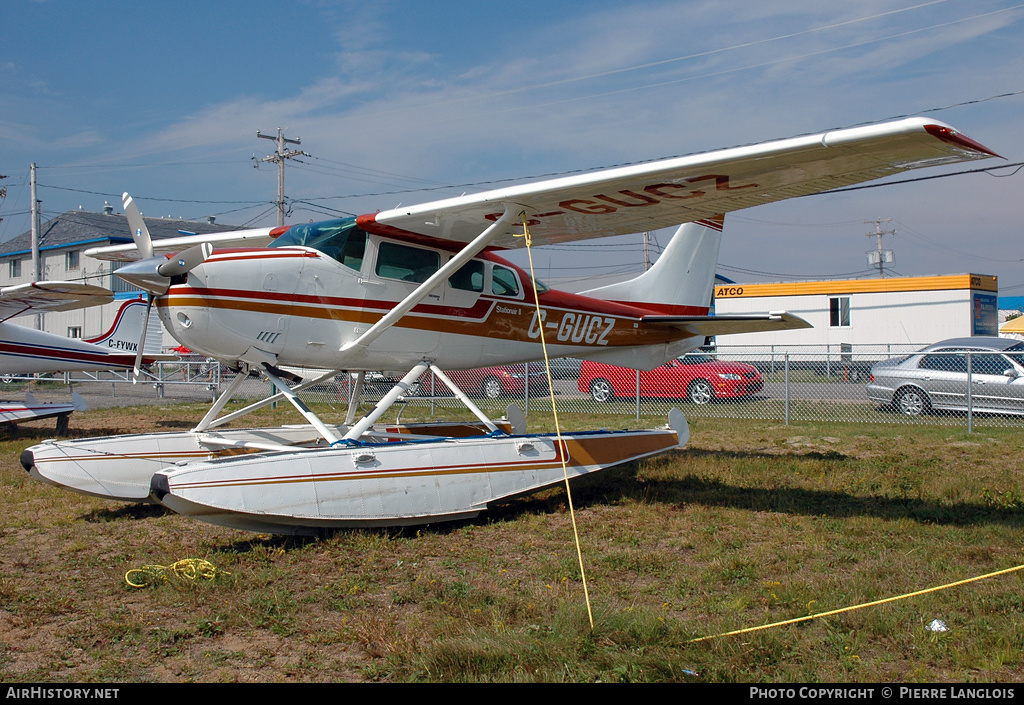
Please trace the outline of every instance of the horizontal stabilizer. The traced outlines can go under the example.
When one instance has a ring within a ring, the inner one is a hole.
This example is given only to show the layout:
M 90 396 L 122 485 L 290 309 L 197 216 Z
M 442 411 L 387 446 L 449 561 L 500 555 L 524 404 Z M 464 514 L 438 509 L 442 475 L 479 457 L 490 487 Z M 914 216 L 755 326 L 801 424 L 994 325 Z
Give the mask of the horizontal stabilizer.
M 693 334 L 707 337 L 730 334 L 810 328 L 811 324 L 802 318 L 785 312 L 772 312 L 765 314 L 749 314 L 698 316 L 668 316 L 654 315 L 642 317 L 644 323 L 687 330 Z

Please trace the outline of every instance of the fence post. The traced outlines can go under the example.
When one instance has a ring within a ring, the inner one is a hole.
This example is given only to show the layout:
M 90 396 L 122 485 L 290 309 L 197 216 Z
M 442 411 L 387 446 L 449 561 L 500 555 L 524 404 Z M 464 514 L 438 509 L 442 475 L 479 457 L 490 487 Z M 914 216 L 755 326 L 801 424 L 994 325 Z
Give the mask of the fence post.
M 787 351 L 784 357 L 784 396 L 785 400 L 784 405 L 784 419 L 785 425 L 789 425 L 790 407 L 790 393 L 789 364 L 789 352 Z
M 525 410 L 524 415 L 528 415 L 529 411 L 530 387 L 530 383 L 529 362 L 524 363 L 524 404 Z
M 635 408 L 636 420 L 639 421 L 640 417 L 640 370 L 635 370 Z
M 972 385 L 973 381 L 972 376 L 972 353 L 969 351 L 966 352 L 967 381 L 966 399 L 967 403 L 967 433 L 973 433 L 973 404 Z

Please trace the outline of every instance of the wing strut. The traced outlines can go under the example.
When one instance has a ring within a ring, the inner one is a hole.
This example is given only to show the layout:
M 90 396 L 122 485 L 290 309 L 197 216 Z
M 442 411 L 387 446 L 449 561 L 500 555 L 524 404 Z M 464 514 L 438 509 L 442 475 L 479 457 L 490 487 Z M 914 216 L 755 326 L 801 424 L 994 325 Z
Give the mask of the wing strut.
M 418 304 L 433 290 L 492 242 L 516 213 L 520 211 L 522 207 L 506 204 L 504 212 L 496 221 L 462 249 L 423 283 L 355 340 L 344 344 L 340 349 L 343 352 L 359 347 L 366 347 Z

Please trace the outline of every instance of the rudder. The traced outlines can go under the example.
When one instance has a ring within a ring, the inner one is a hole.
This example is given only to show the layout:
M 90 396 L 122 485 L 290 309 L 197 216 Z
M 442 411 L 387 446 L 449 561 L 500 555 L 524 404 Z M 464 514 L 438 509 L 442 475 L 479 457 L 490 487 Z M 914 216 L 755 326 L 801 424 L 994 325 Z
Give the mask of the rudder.
M 648 271 L 633 279 L 579 293 L 583 295 L 614 302 L 640 304 L 645 308 L 667 315 L 706 315 L 710 308 L 719 251 L 724 223 L 724 216 L 720 215 L 712 218 L 683 224 L 677 229 L 662 255 Z
M 86 341 L 114 351 L 137 354 L 139 342 L 142 338 L 142 331 L 145 320 L 147 304 L 143 297 L 125 301 L 119 309 L 109 330 L 101 336 Z M 150 326 L 156 325 L 158 331 L 147 330 L 145 355 L 158 355 L 161 351 L 162 331 L 158 317 L 152 316 L 150 320 Z

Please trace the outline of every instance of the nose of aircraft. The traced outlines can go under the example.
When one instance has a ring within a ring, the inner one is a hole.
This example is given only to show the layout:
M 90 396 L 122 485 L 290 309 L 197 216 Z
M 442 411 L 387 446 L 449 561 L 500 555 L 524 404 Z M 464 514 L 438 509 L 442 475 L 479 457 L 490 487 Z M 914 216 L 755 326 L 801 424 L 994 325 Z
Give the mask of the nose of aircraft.
M 118 277 L 143 290 L 158 296 L 167 292 L 170 284 L 170 279 L 159 272 L 158 268 L 169 261 L 163 256 L 133 262 L 122 267 L 116 271 Z

